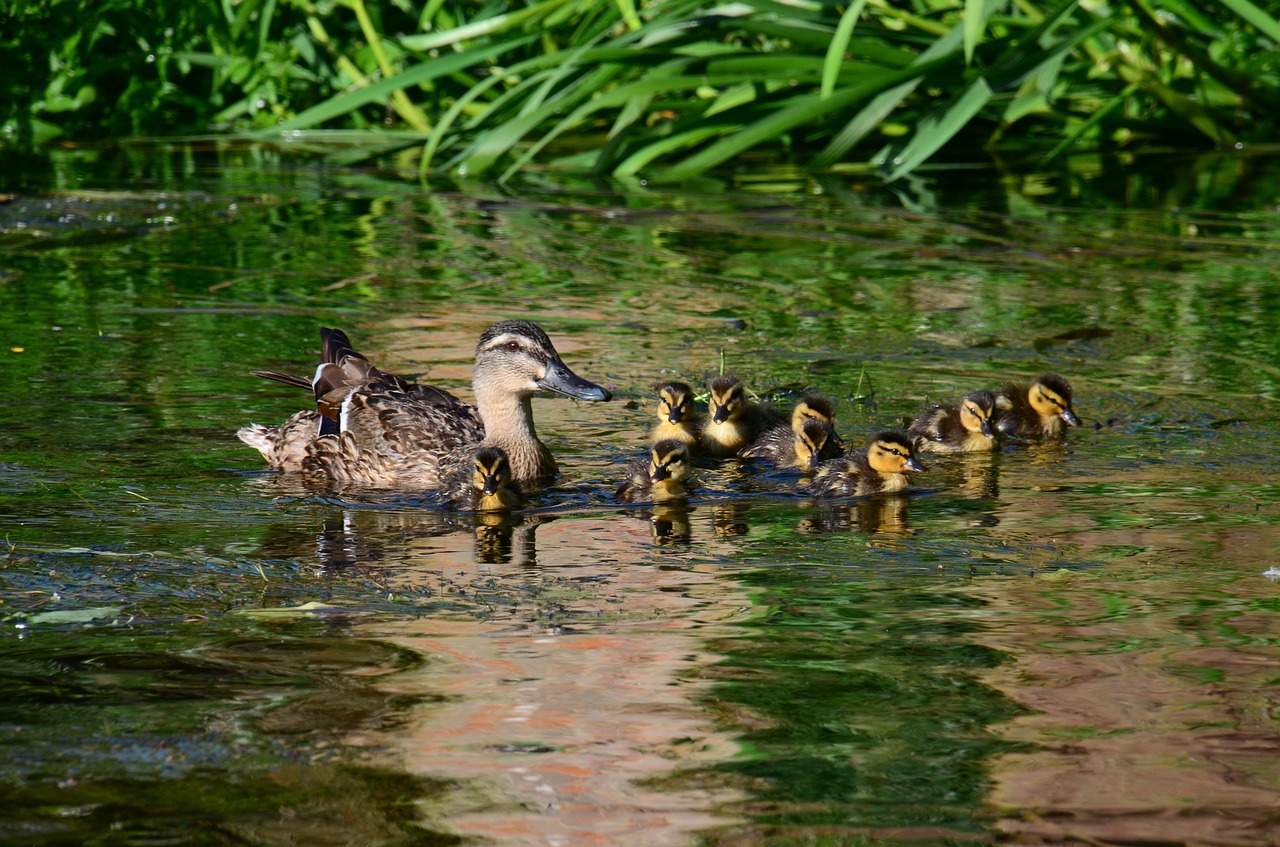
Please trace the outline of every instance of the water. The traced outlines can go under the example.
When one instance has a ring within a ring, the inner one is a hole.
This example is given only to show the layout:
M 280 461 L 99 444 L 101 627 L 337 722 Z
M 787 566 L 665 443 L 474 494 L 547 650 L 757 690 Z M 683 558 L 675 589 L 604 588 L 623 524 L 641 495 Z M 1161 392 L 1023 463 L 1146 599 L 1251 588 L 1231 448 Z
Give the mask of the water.
M 1273 578 L 1280 504 L 1274 459 L 1280 351 L 1274 162 L 1244 159 L 1089 165 L 1051 175 L 942 174 L 893 191 L 866 180 L 775 173 L 679 194 L 622 194 L 552 179 L 515 190 L 424 190 L 396 174 L 325 168 L 261 152 L 178 150 L 15 158 L 0 191 L 0 328 L 0 507 L 4 532 L 0 566 L 0 843 L 94 843 L 925 844 L 978 841 L 1275 844 L 1277 583 Z M 251 368 L 309 372 L 322 325 L 341 326 L 377 364 L 467 394 L 474 339 L 488 322 L 510 316 L 541 322 L 572 369 L 617 391 L 610 405 L 537 398 L 534 414 L 564 473 L 531 511 L 491 525 L 436 511 L 417 492 L 330 492 L 269 474 L 233 432 L 247 422 L 277 423 L 307 401 L 304 393 L 248 376 Z M 620 509 L 609 496 L 652 421 L 655 381 L 703 382 L 723 366 L 782 406 L 811 388 L 836 397 L 844 439 L 856 443 L 937 399 L 1055 369 L 1071 377 L 1084 425 L 1060 444 L 1010 447 L 996 456 L 934 457 L 911 496 L 818 506 L 794 494 L 793 479 L 748 466 L 705 467 L 689 508 Z

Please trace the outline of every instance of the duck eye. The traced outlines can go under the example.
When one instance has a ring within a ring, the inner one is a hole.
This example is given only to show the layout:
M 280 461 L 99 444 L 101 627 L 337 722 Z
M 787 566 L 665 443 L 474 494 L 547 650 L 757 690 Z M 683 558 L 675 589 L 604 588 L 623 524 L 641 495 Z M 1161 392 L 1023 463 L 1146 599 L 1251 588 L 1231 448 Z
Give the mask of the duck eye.
M 504 345 L 506 350 L 512 352 L 517 352 L 520 348 L 519 343 L 513 340 L 508 342 Z

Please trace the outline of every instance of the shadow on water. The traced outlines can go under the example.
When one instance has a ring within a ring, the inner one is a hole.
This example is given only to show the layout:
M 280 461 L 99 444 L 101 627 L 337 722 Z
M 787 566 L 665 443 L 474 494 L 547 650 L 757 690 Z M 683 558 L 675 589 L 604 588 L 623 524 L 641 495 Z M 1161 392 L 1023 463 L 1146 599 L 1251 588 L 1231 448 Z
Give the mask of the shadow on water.
M 1255 844 L 1275 842 L 1276 664 L 1274 554 L 1280 511 L 1274 456 L 1280 330 L 1274 164 L 1245 158 L 1116 166 L 1086 159 L 1056 174 L 946 174 L 891 189 L 852 178 L 773 174 L 764 192 L 749 173 L 704 194 L 620 194 L 595 186 L 532 184 L 508 192 L 429 192 L 389 174 L 287 166 L 267 151 L 230 150 L 215 154 L 64 152 L 0 176 L 13 198 L 0 204 L 0 390 L 0 509 L 5 529 L 0 555 L 0 843 L 946 844 L 972 841 Z M 232 433 L 241 424 L 280 422 L 307 399 L 247 375 L 255 367 L 305 374 L 314 362 L 317 325 L 343 326 L 375 363 L 467 396 L 475 339 L 489 321 L 510 316 L 541 321 L 572 368 L 616 391 L 611 405 L 536 399 L 535 416 L 564 473 L 527 511 L 493 519 L 442 512 L 418 492 L 332 491 L 266 473 Z M 1056 369 L 1072 378 L 1085 425 L 1058 444 L 1012 444 L 994 455 L 937 457 L 909 495 L 820 504 L 797 494 L 794 478 L 739 461 L 701 464 L 697 493 L 688 505 L 620 507 L 610 495 L 655 418 L 654 382 L 678 377 L 700 387 L 724 367 L 781 408 L 814 389 L 836 399 L 841 431 L 853 445 L 935 400 Z

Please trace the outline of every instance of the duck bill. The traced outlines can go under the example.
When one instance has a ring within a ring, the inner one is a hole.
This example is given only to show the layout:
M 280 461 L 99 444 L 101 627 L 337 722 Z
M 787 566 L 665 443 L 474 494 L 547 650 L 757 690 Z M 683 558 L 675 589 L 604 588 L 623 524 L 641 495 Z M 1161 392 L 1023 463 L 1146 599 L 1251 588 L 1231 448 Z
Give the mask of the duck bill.
M 726 405 L 717 405 L 713 411 L 712 419 L 717 424 L 725 423 L 729 417 L 729 411 Z
M 667 417 L 668 423 L 673 425 L 681 423 L 683 416 L 679 408 L 672 408 Z
M 484 484 L 482 489 L 483 495 L 490 496 L 497 494 L 499 489 L 499 483 L 497 478 L 493 476 L 489 476 L 484 479 Z
M 1079 418 L 1072 409 L 1069 408 L 1062 411 L 1060 414 L 1061 419 L 1071 426 L 1080 426 L 1081 422 Z
M 994 438 L 996 434 L 991 421 L 988 417 L 981 420 L 980 427 L 980 431 L 983 436 L 990 438 Z
M 580 377 L 559 361 L 551 361 L 548 366 L 545 376 L 536 383 L 539 388 L 554 391 L 576 399 L 587 401 L 608 401 L 612 399 L 612 393 L 604 388 Z
M 914 457 L 910 457 L 906 463 L 905 469 L 909 471 L 920 472 L 924 472 L 928 470 L 926 466 Z
M 665 468 L 654 467 L 650 469 L 649 477 L 651 483 L 656 484 L 665 480 L 669 479 L 671 475 L 670 471 Z

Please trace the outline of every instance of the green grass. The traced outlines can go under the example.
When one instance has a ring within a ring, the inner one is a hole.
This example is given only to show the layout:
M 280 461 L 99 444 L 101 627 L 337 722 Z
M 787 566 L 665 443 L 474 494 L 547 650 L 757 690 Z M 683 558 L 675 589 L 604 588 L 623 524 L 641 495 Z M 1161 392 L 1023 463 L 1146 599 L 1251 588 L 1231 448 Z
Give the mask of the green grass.
M 528 168 L 562 168 L 675 184 L 750 156 L 817 169 L 878 167 L 890 181 L 908 175 L 927 162 L 970 156 L 982 148 L 1049 159 L 1080 149 L 1177 145 L 1223 146 L 1274 139 L 1280 100 L 1280 19 L 1248 0 L 1122 0 L 1113 4 L 1024 0 L 855 0 L 850 4 L 803 0 L 710 3 L 703 0 L 532 0 L 525 2 L 237 0 L 48 0 L 40 4 L 0 0 L 0 48 L 15 81 L 0 93 L 0 137 L 15 146 L 50 139 L 225 133 L 271 141 L 285 132 L 356 128 L 374 134 L 368 157 L 399 147 L 419 149 L 422 171 L 510 178 Z

